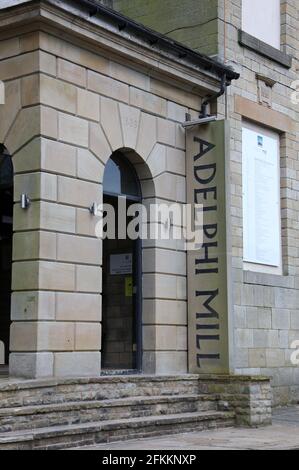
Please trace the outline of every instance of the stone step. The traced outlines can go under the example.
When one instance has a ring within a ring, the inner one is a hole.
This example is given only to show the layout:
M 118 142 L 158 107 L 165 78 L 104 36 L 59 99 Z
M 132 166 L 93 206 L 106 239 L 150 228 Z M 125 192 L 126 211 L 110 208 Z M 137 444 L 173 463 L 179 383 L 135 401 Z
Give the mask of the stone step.
M 8 366 L 4 366 L 0 365 L 0 377 L 8 377 Z
M 217 400 L 205 395 L 183 395 L 179 396 L 138 397 L 109 400 L 74 402 L 70 402 L 46 405 L 26 406 L 0 409 L 0 432 L 6 432 L 62 425 L 119 419 L 126 419 L 156 415 L 164 415 L 213 410 L 217 410 Z
M 0 450 L 13 450 L 62 449 L 115 441 L 179 433 L 233 426 L 235 422 L 235 414 L 231 412 L 207 411 L 189 413 L 177 414 L 163 416 L 155 416 L 87 423 L 49 427 L 29 431 L 0 433 Z
M 158 376 L 144 375 L 132 375 L 130 376 L 104 376 L 92 378 L 54 379 L 32 380 L 7 380 L 0 381 L 0 408 L 6 408 L 22 406 L 38 405 L 58 403 L 125 398 L 127 397 L 146 396 L 190 395 L 199 393 L 199 375 Z

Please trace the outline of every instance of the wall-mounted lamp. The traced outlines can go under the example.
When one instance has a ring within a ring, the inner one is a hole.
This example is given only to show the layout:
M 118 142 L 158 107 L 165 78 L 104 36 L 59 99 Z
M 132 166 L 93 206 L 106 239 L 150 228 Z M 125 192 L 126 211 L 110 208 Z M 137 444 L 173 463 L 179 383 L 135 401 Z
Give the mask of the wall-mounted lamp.
M 91 215 L 96 216 L 97 216 L 98 210 L 97 204 L 95 202 L 89 207 L 89 211 Z
M 30 206 L 30 200 L 27 194 L 21 194 L 20 205 L 21 203 L 21 208 L 25 210 Z

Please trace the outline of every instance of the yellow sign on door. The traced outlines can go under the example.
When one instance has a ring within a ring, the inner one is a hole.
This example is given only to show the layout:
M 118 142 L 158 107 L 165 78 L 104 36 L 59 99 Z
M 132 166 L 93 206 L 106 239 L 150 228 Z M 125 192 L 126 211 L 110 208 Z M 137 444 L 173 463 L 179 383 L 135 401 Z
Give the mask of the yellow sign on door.
M 128 297 L 132 297 L 133 293 L 133 280 L 131 276 L 125 278 L 125 296 Z

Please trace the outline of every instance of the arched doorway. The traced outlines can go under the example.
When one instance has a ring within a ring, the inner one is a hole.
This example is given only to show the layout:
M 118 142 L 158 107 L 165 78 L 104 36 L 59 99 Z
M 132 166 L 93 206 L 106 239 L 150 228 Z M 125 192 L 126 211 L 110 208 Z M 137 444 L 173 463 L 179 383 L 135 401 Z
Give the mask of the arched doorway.
M 109 236 L 103 240 L 103 277 L 102 342 L 102 369 L 103 373 L 140 371 L 142 367 L 142 279 L 141 256 L 142 250 L 140 238 L 132 241 L 125 232 L 119 237 L 119 230 L 120 220 L 117 219 L 119 198 L 122 198 L 125 210 L 132 204 L 141 202 L 141 193 L 139 181 L 133 166 L 122 152 L 118 151 L 113 153 L 106 165 L 103 185 L 104 203 L 112 206 L 116 215 L 115 237 Z M 125 226 L 130 222 L 130 218 L 125 215 L 124 222 Z
M 0 353 L 0 366 L 8 365 L 9 349 L 9 334 L 11 319 L 10 313 L 11 301 L 11 284 L 12 262 L 12 248 L 13 226 L 13 167 L 11 158 L 4 146 L 0 145 L 0 342 L 1 346 Z

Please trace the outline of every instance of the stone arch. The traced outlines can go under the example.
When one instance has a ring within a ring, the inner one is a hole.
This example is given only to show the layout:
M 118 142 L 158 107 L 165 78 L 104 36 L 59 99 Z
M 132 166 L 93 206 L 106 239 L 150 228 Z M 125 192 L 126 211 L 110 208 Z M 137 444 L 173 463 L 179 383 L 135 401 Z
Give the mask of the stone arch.
M 112 153 L 120 149 L 134 166 L 140 180 L 143 200 L 146 203 L 161 201 L 169 202 L 178 201 L 185 204 L 185 180 L 184 176 L 185 156 L 184 152 L 178 149 L 172 149 L 159 142 L 157 131 L 157 117 L 129 106 L 107 98 L 101 98 L 101 118 L 100 123 L 89 123 L 89 151 L 105 166 Z M 186 356 L 185 351 L 179 352 L 175 356 L 170 352 L 164 352 L 163 337 L 165 333 L 165 326 L 160 322 L 165 308 L 173 308 L 176 297 L 180 299 L 178 310 L 175 314 L 178 318 L 186 309 L 184 301 L 185 284 L 183 278 L 176 279 L 170 267 L 171 261 L 166 261 L 174 251 L 165 252 L 165 243 L 154 240 L 146 240 L 143 247 L 143 336 L 145 340 L 143 348 L 143 371 L 149 373 L 155 373 L 167 370 L 167 359 L 171 356 L 172 370 L 185 370 Z M 176 257 L 176 263 L 180 263 L 182 274 L 185 272 L 186 256 L 178 251 Z M 171 250 L 182 250 L 175 239 L 171 246 Z M 173 301 L 168 303 L 166 292 L 170 295 Z M 169 287 L 169 291 L 163 290 L 164 285 Z M 174 357 L 178 358 L 178 365 Z M 161 258 L 161 252 L 163 256 L 163 262 Z
M 154 321 L 153 314 L 147 308 L 146 299 L 146 295 L 155 295 L 155 282 L 152 282 L 154 276 L 153 272 L 155 271 L 156 255 L 155 241 L 152 241 L 147 239 L 141 241 L 140 251 L 141 263 L 141 280 L 140 285 L 142 286 L 146 283 L 147 285 L 151 284 L 152 294 L 148 294 L 142 287 L 140 307 L 141 311 L 139 313 L 141 317 L 140 322 L 140 338 L 145 337 L 145 334 L 148 324 Z M 109 159 L 114 154 L 122 155 L 131 165 L 134 169 L 140 184 L 141 196 L 141 202 L 146 205 L 146 201 L 154 202 L 155 196 L 155 191 L 153 175 L 146 161 L 134 149 L 126 147 L 117 148 L 117 149 L 109 155 Z M 141 345 L 142 365 L 141 367 L 143 372 L 155 372 L 155 367 L 152 362 L 149 366 L 148 356 L 148 352 L 146 349 L 146 345 Z M 146 255 L 146 250 L 152 246 L 155 255 L 150 258 Z
M 91 152 L 105 165 L 113 152 L 120 149 L 127 149 L 128 154 L 135 152 L 139 157 L 138 164 L 147 162 L 151 152 L 157 141 L 156 124 L 156 117 L 124 104 L 115 102 L 116 101 L 106 98 L 101 98 L 101 121 L 99 124 L 95 123 L 90 123 L 90 140 L 89 144 Z M 150 166 L 148 175 L 152 174 Z

